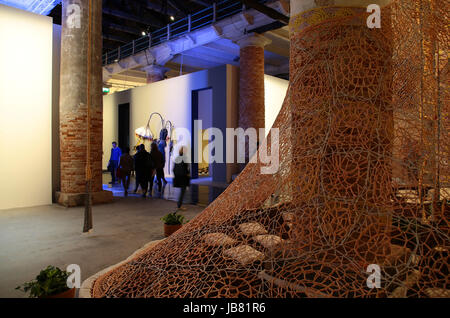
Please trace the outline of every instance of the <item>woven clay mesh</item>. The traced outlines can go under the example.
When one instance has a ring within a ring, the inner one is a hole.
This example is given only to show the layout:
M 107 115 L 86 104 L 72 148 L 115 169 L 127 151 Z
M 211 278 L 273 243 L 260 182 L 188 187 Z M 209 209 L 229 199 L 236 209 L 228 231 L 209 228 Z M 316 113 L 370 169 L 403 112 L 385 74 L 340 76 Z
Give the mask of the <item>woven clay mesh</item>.
M 279 129 L 279 171 L 274 174 L 261 174 L 262 163 L 250 163 L 231 185 L 200 214 L 173 235 L 130 261 L 98 278 L 90 291 L 93 297 L 434 297 L 449 296 L 449 246 L 450 159 L 448 74 L 449 14 L 448 0 L 409 0 L 397 1 L 382 9 L 380 29 L 368 29 L 366 8 L 340 7 L 322 7 L 291 17 L 290 85 L 282 108 L 273 127 Z M 366 271 L 369 264 L 378 264 L 381 270 L 381 288 L 369 288 L 366 282 L 370 274 Z

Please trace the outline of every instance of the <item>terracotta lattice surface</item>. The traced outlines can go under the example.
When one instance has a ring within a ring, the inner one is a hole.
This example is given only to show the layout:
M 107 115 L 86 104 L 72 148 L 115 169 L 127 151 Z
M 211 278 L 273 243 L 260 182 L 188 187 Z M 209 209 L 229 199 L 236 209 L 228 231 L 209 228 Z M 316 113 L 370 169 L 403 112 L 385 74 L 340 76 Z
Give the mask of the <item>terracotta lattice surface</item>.
M 249 164 L 225 192 L 200 214 L 172 236 L 123 265 L 97 279 L 90 293 L 95 297 L 449 297 L 449 231 L 450 169 L 448 66 L 448 0 L 409 0 L 394 2 L 382 9 L 381 28 L 368 29 L 366 8 L 321 7 L 291 18 L 290 86 L 283 106 L 273 127 L 279 128 L 280 169 L 274 174 L 261 174 L 263 163 Z M 369 288 L 367 266 L 377 264 L 381 270 L 381 288 Z

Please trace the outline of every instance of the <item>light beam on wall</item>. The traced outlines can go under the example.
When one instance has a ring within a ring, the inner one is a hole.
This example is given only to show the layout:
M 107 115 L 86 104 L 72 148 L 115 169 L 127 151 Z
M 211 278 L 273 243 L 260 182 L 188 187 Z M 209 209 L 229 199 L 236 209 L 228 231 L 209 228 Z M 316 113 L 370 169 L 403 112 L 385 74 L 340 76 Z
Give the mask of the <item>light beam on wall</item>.
M 2 4 L 14 7 L 31 12 L 43 15 L 48 15 L 52 10 L 56 6 L 62 1 L 60 0 L 0 0 L 0 4 Z

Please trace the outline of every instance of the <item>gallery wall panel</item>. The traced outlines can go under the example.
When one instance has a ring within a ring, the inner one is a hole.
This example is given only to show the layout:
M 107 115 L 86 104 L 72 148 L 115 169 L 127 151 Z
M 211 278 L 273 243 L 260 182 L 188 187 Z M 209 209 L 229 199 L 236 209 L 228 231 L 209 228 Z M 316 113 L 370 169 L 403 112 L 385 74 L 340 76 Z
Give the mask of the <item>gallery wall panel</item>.
M 52 200 L 51 146 L 52 112 L 52 19 L 48 17 L 34 14 L 22 10 L 0 5 L 0 41 L 2 48 L 0 52 L 0 168 L 0 209 L 4 209 L 51 204 Z

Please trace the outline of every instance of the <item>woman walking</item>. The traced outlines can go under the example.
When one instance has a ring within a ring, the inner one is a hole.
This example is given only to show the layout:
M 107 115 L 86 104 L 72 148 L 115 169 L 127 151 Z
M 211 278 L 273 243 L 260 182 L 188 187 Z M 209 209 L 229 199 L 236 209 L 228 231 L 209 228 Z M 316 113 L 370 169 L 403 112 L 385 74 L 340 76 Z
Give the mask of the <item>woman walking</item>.
M 163 156 L 161 152 L 159 150 L 157 145 L 154 141 L 151 145 L 151 147 L 150 156 L 153 163 L 153 168 L 150 179 L 150 188 L 149 195 L 151 198 L 152 194 L 154 178 L 155 174 L 156 174 L 157 179 L 158 191 L 161 192 L 161 171 L 163 167 Z
M 186 158 L 184 155 L 185 150 L 182 146 L 179 151 L 179 156 L 175 159 L 175 163 L 173 171 L 174 175 L 174 187 L 180 188 L 180 192 L 177 204 L 178 209 L 186 210 L 181 208 L 182 203 L 184 195 L 186 191 L 186 187 L 188 187 L 190 183 L 190 174 L 189 169 Z
M 141 186 L 143 192 L 142 197 L 146 197 L 148 187 L 148 183 L 153 170 L 152 167 L 152 163 L 150 155 L 145 149 L 144 143 L 139 146 L 139 150 L 135 156 L 136 185 Z M 136 189 L 137 191 L 137 186 Z
M 126 146 L 124 154 L 120 157 L 119 163 L 120 175 L 124 189 L 124 196 L 128 196 L 128 190 L 130 182 L 131 172 L 133 169 L 134 162 L 133 159 L 129 153 L 131 148 L 127 147 Z

